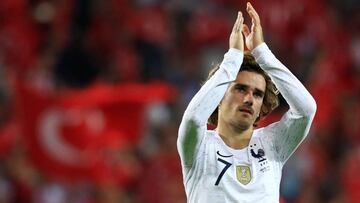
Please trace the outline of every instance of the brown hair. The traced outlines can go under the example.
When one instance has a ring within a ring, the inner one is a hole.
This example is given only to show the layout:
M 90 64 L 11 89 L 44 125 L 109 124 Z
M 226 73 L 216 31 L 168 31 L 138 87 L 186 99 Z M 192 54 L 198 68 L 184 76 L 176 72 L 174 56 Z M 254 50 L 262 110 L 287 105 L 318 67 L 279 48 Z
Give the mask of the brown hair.
M 266 116 L 271 113 L 274 109 L 278 107 L 279 103 L 278 95 L 278 91 L 271 79 L 260 66 L 256 63 L 255 58 L 250 54 L 245 52 L 243 62 L 239 71 L 239 72 L 244 71 L 254 72 L 259 74 L 263 76 L 265 80 L 266 84 L 266 88 L 264 96 L 263 103 L 261 108 L 259 117 L 255 120 L 254 126 L 256 126 L 256 123 L 262 118 Z M 215 109 L 215 110 L 209 118 L 208 121 L 209 124 L 217 126 L 218 118 L 218 108 Z M 220 67 L 220 64 L 216 64 L 209 72 L 207 79 L 208 80 L 211 78 Z

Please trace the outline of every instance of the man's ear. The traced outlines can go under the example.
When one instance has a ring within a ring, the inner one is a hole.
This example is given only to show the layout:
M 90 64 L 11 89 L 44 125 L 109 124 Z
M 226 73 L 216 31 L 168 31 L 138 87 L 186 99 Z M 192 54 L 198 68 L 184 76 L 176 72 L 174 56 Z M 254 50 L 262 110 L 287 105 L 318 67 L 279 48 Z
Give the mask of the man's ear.
M 218 105 L 218 107 L 219 109 L 222 104 L 223 100 L 222 99 Z

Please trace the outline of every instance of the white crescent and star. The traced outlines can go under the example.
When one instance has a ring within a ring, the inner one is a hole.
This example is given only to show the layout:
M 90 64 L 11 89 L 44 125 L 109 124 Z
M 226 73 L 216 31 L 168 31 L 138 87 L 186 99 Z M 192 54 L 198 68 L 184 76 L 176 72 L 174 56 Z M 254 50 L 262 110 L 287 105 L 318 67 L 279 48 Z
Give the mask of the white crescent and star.
M 60 130 L 64 125 L 71 126 L 75 126 L 82 122 L 82 118 L 85 121 L 86 127 L 91 130 L 100 132 L 104 127 L 104 117 L 101 111 L 94 109 L 96 110 L 89 111 L 86 115 L 82 115 L 82 112 L 78 111 L 70 110 L 66 110 L 53 108 L 45 111 L 40 117 L 37 128 L 38 132 L 39 144 L 48 155 L 52 158 L 64 164 L 73 165 L 80 165 L 85 166 L 90 163 L 83 157 L 83 152 L 79 149 L 64 140 Z

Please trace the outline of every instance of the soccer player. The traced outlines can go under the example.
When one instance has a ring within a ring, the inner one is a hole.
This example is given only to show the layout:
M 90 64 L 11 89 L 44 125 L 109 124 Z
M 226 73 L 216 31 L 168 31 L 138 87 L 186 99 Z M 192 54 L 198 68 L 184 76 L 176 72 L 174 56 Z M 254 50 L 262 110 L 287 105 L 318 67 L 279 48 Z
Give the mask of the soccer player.
M 184 184 L 188 202 L 195 203 L 225 203 L 229 202 L 244 203 L 270 203 L 279 202 L 280 184 L 282 167 L 290 156 L 307 135 L 316 111 L 316 104 L 313 98 L 301 83 L 272 53 L 264 42 L 260 19 L 257 13 L 249 2 L 246 9 L 252 21 L 251 29 L 246 25 L 241 12 L 239 12 L 229 39 L 230 47 L 218 69 L 211 73 L 210 77 L 191 101 L 184 114 L 179 130 L 177 145 L 181 160 Z M 277 91 L 281 93 L 290 107 L 280 120 L 263 128 L 255 128 L 258 121 L 278 106 Z M 207 130 L 208 121 L 216 126 L 216 130 Z M 244 54 L 244 45 L 252 54 Z

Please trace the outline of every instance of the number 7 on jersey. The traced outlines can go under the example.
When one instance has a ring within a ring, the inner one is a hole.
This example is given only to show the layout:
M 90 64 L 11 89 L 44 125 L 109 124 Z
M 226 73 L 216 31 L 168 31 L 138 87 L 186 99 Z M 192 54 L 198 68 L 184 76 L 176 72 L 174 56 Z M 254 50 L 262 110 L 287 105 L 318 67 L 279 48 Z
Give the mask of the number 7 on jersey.
M 219 186 L 218 185 L 221 179 L 225 173 L 226 171 L 232 164 L 220 158 L 217 159 L 217 160 L 224 164 L 225 164 L 225 166 L 221 172 L 220 173 L 215 183 L 215 186 Z

